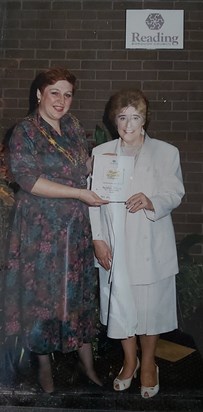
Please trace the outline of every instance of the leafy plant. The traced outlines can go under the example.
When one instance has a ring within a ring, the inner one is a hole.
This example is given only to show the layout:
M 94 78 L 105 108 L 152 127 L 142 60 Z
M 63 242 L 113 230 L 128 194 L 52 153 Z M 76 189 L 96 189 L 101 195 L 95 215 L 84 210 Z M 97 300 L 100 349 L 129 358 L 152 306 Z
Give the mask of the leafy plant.
M 179 261 L 179 273 L 176 278 L 177 291 L 178 303 L 179 307 L 180 315 L 183 321 L 190 319 L 195 312 L 199 306 L 203 304 L 203 265 L 195 261 L 190 254 L 190 250 L 193 245 L 203 242 L 203 236 L 196 234 L 190 234 L 185 237 L 177 246 Z
M 193 261 L 194 263 L 194 260 L 190 254 L 190 250 L 195 244 L 202 243 L 203 241 L 203 235 L 197 234 L 190 234 L 186 236 L 179 242 L 178 241 L 177 248 L 179 260 L 180 264 L 183 261 Z
M 96 144 L 96 146 L 100 144 L 104 143 L 108 141 L 108 136 L 105 130 L 98 125 L 97 124 L 94 132 L 93 137 L 93 138 Z

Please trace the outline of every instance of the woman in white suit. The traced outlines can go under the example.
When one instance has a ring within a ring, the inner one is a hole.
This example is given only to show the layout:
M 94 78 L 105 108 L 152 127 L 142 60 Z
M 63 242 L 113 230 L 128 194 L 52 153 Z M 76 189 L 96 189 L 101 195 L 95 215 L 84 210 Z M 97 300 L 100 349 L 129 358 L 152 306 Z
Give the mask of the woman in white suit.
M 178 272 L 178 266 L 174 230 L 171 217 L 172 210 L 179 206 L 184 193 L 178 148 L 165 142 L 150 138 L 145 131 L 145 127 L 147 120 L 148 102 L 141 90 L 122 90 L 111 97 L 109 109 L 109 118 L 116 127 L 119 135 L 118 139 L 99 145 L 93 149 L 93 155 L 100 154 L 109 154 L 119 156 L 134 156 L 134 169 L 130 180 L 129 191 L 130 195 L 125 203 L 111 203 L 98 207 L 90 207 L 90 216 L 94 243 L 95 255 L 99 268 L 100 287 L 101 321 L 107 328 L 107 333 L 110 338 L 121 339 L 124 355 L 123 365 L 118 375 L 114 380 L 113 386 L 116 391 L 121 391 L 130 387 L 133 377 L 137 377 L 137 371 L 140 366 L 141 394 L 143 398 L 148 398 L 157 394 L 159 390 L 159 369 L 155 362 L 155 354 L 159 334 L 174 330 L 177 325 L 175 276 Z M 137 336 L 139 336 L 142 355 L 140 361 L 137 356 Z

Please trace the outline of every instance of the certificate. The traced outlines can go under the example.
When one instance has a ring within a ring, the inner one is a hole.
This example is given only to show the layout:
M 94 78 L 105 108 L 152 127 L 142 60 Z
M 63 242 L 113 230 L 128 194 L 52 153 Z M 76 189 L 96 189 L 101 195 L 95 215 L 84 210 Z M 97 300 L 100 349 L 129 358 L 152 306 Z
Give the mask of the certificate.
M 134 160 L 133 156 L 102 155 L 95 155 L 94 158 L 91 190 L 98 194 L 101 198 L 109 201 L 110 202 L 125 202 L 130 196 L 132 179 L 133 179 Z

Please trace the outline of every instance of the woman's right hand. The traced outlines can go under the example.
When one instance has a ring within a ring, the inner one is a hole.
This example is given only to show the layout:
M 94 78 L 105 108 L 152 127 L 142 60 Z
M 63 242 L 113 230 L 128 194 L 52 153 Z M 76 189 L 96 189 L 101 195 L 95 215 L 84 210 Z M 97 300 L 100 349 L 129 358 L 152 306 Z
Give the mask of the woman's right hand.
M 101 198 L 94 192 L 90 190 L 86 189 L 79 189 L 78 199 L 83 202 L 89 205 L 90 206 L 98 206 L 106 204 L 110 203 L 106 200 L 104 200 Z
M 99 264 L 106 270 L 110 270 L 112 261 L 112 253 L 110 248 L 105 241 L 101 240 L 95 240 L 93 241 L 94 245 L 95 256 L 97 259 Z

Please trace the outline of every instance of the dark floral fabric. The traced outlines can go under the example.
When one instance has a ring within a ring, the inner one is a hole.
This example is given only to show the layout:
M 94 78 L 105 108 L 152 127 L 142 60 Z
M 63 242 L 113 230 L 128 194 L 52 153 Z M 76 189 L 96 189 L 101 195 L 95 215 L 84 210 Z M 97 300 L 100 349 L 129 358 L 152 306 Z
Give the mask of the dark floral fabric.
M 4 308 L 5 312 L 5 336 L 17 335 L 23 337 L 29 349 L 40 354 L 56 351 L 67 352 L 74 350 L 81 346 L 83 342 L 90 342 L 95 334 L 96 277 L 94 269 L 94 264 L 91 233 L 88 210 L 88 206 L 79 200 L 41 197 L 31 194 L 32 188 L 39 177 L 44 177 L 52 181 L 79 188 L 85 188 L 87 173 L 86 161 L 88 157 L 86 138 L 84 132 L 77 119 L 68 114 L 61 120 L 62 137 L 58 135 L 56 131 L 36 113 L 16 126 L 10 141 L 10 158 L 12 172 L 20 188 L 16 195 L 15 210 L 8 254 L 8 268 L 5 278 Z M 36 127 L 32 120 L 32 116 L 44 130 L 54 138 L 60 146 L 67 150 L 76 161 L 76 166 L 62 153 L 52 146 Z

